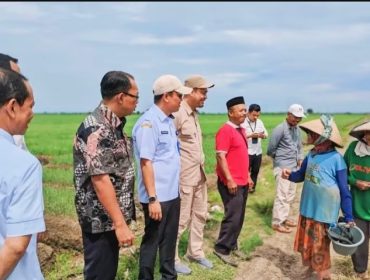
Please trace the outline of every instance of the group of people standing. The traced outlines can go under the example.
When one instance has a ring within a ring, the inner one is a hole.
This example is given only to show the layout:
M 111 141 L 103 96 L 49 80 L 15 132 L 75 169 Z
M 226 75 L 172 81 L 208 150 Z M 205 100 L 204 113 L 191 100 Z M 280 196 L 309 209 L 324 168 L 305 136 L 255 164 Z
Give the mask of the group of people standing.
M 204 107 L 208 92 L 216 85 L 200 75 L 191 75 L 182 83 L 175 75 L 162 75 L 155 80 L 153 86 L 153 105 L 141 115 L 133 127 L 131 138 L 124 131 L 126 117 L 134 112 L 139 99 L 139 88 L 133 75 L 120 71 L 109 71 L 103 77 L 100 84 L 102 100 L 95 110 L 87 116 L 77 129 L 73 146 L 74 184 L 76 189 L 75 202 L 79 222 L 81 226 L 84 255 L 84 279 L 116 279 L 120 248 L 134 245 L 135 237 L 130 225 L 136 218 L 134 199 L 135 179 L 138 187 L 138 198 L 143 208 L 145 227 L 140 247 L 138 279 L 153 279 L 156 256 L 159 251 L 159 269 L 162 279 L 177 279 L 177 274 L 191 274 L 191 269 L 178 254 L 179 240 L 187 229 L 189 235 L 185 258 L 207 269 L 214 268 L 203 249 L 203 234 L 207 216 L 207 182 L 201 130 L 197 109 Z M 273 158 L 274 175 L 276 180 L 276 194 L 273 207 L 272 228 L 278 232 L 290 234 L 292 227 L 298 227 L 294 247 L 302 256 L 303 263 L 321 279 L 330 278 L 330 257 L 327 227 L 337 219 L 341 208 L 348 226 L 358 225 L 365 233 L 365 241 L 352 257 L 355 271 L 365 280 L 367 275 L 370 210 L 370 168 L 370 131 L 369 122 L 352 130 L 351 134 L 359 140 L 350 144 L 344 158 L 334 149 L 343 145 L 335 123 L 330 116 L 323 116 L 318 120 L 304 123 L 299 127 L 308 134 L 307 143 L 315 146 L 305 157 L 298 124 L 305 115 L 302 105 L 294 104 L 289 107 L 286 120 L 274 129 L 269 141 L 267 154 Z M 42 191 L 42 169 L 38 160 L 27 151 L 16 146 L 16 134 L 22 138 L 32 117 L 33 97 L 32 89 L 26 78 L 9 61 L 9 69 L 0 68 L 0 210 L 0 279 L 43 279 L 36 255 L 37 233 L 45 230 Z M 246 256 L 238 247 L 238 238 L 243 226 L 248 195 L 255 192 L 262 158 L 261 140 L 268 138 L 268 132 L 259 118 L 261 110 L 259 104 L 251 104 L 248 109 L 241 95 L 226 101 L 228 120 L 217 132 L 215 138 L 217 186 L 224 208 L 224 215 L 213 253 L 228 265 L 237 266 L 239 260 L 245 260 Z M 290 207 L 296 192 L 296 182 L 304 181 L 298 224 L 290 215 Z

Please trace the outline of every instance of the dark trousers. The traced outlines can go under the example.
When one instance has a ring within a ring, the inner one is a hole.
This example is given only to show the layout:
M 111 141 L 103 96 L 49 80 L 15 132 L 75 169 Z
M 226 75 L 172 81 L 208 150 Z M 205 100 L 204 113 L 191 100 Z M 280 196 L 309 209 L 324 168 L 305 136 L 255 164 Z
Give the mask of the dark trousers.
M 85 263 L 84 270 L 84 280 L 114 280 L 116 275 L 118 266 L 118 262 L 119 248 L 117 239 L 115 233 L 115 231 L 111 231 L 102 233 L 87 233 L 82 231 L 82 235 L 84 251 L 84 259 Z
M 366 271 L 368 266 L 369 248 L 370 223 L 369 221 L 366 221 L 361 219 L 355 218 L 355 222 L 358 227 L 363 231 L 364 235 L 365 238 L 363 243 L 359 246 L 353 255 L 351 255 L 353 266 L 355 271 L 359 273 L 362 273 Z
M 244 218 L 248 193 L 248 186 L 238 186 L 237 193 L 234 195 L 230 194 L 226 185 L 225 185 L 218 179 L 217 183 L 219 192 L 221 196 L 223 202 L 224 208 L 224 217 L 221 223 L 221 225 L 218 239 L 215 245 L 215 251 L 224 254 L 228 255 L 233 250 L 237 249 L 237 240 L 242 228 L 244 222 Z
M 258 155 L 249 155 L 249 170 L 252 181 L 253 179 L 254 185 L 253 189 L 255 189 L 257 184 L 257 180 L 261 164 L 262 160 L 262 154 Z
M 145 227 L 144 234 L 140 248 L 139 279 L 142 280 L 151 280 L 154 276 L 154 270 L 157 251 L 159 247 L 160 272 L 163 279 L 177 279 L 177 274 L 174 267 L 175 259 L 176 242 L 177 238 L 180 212 L 180 198 L 169 201 L 161 202 L 162 217 L 161 221 L 156 221 L 150 218 L 149 215 L 148 204 L 142 203 L 145 220 Z

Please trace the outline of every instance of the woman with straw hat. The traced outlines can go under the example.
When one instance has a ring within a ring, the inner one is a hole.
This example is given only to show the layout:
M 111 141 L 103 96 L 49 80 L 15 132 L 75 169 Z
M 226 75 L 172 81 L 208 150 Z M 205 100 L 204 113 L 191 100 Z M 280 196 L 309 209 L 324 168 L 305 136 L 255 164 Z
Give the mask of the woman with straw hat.
M 365 240 L 358 248 L 355 253 L 351 256 L 354 269 L 359 279 L 370 279 L 367 272 L 369 252 L 370 217 L 370 120 L 362 124 L 353 128 L 350 133 L 350 135 L 358 139 L 352 142 L 346 150 L 344 157 L 348 167 L 348 181 L 350 185 L 353 202 L 353 212 L 355 219 L 356 225 L 364 232 Z
M 327 233 L 329 225 L 337 222 L 340 207 L 344 214 L 345 220 L 350 226 L 354 225 L 352 214 L 352 201 L 350 192 L 347 185 L 347 167 L 341 154 L 336 151 L 335 147 L 343 147 L 342 140 L 337 127 L 331 116 L 323 115 L 318 119 L 300 124 L 299 127 L 307 133 L 307 143 L 314 145 L 313 149 L 307 155 L 298 171 L 292 172 L 285 168 L 282 173 L 282 177 L 294 182 L 304 182 L 301 198 L 299 223 L 296 234 L 294 246 L 294 250 L 301 253 L 303 265 L 308 266 L 307 273 L 311 274 L 316 271 L 317 279 L 330 279 L 330 240 Z

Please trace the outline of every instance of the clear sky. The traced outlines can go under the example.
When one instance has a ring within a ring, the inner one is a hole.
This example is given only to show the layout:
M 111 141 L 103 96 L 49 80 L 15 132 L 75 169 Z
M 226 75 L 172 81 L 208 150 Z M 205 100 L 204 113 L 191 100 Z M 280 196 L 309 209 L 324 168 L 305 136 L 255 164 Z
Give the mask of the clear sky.
M 298 103 L 317 112 L 370 112 L 370 2 L 200 2 L 182 2 L 178 3 L 164 2 L 48 2 L 18 2 L 14 3 L 0 2 L 0 51 L 18 58 L 20 67 L 33 86 L 36 100 L 35 112 L 91 112 L 101 100 L 99 84 L 104 74 L 111 70 L 121 70 L 133 74 L 139 86 L 140 98 L 137 110 L 145 111 L 153 103 L 152 88 L 153 81 L 162 74 L 174 74 L 183 81 L 188 74 L 202 74 L 217 85 L 210 91 L 203 112 L 226 112 L 225 102 L 232 97 L 243 95 L 247 103 L 259 103 L 263 112 L 286 112 L 290 104 Z

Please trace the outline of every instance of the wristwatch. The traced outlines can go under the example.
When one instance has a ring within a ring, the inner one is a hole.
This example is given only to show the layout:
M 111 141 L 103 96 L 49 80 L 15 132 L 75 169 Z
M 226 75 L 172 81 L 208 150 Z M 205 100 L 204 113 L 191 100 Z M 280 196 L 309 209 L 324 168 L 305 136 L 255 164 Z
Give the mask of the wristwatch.
M 157 199 L 157 197 L 156 196 L 153 196 L 149 197 L 148 201 L 149 199 L 149 203 L 154 203 Z

